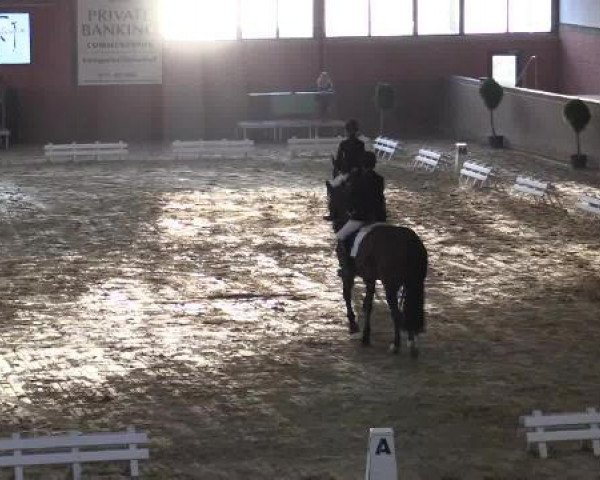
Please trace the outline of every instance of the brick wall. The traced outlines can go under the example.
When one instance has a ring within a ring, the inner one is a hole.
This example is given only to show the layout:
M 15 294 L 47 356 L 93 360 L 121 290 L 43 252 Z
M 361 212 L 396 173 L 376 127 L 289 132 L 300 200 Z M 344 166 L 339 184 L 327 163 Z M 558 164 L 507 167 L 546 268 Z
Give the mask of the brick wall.
M 575 94 L 600 95 L 600 29 L 573 25 L 560 25 L 561 90 L 563 94 Z
M 24 4 L 15 1 L 3 3 L 2 10 L 30 12 L 33 33 L 32 64 L 28 66 L 2 66 L 0 73 L 8 84 L 16 88 L 19 100 L 18 132 L 20 141 L 30 143 L 121 139 L 135 141 L 232 137 L 237 121 L 247 114 L 247 91 L 308 89 L 313 87 L 321 67 L 331 71 L 338 94 L 337 103 L 338 117 L 357 117 L 369 133 L 377 126 L 377 114 L 373 102 L 374 86 L 379 81 L 392 82 L 398 91 L 398 106 L 389 127 L 402 134 L 429 131 L 437 127 L 439 106 L 445 79 L 453 74 L 477 77 L 488 75 L 488 58 L 491 53 L 508 50 L 538 57 L 540 87 L 552 91 L 560 89 L 559 38 L 554 34 L 378 39 L 319 39 L 270 41 L 266 40 L 207 44 L 166 44 L 164 50 L 164 81 L 162 86 L 135 86 L 77 87 L 76 68 L 75 0 L 32 0 Z

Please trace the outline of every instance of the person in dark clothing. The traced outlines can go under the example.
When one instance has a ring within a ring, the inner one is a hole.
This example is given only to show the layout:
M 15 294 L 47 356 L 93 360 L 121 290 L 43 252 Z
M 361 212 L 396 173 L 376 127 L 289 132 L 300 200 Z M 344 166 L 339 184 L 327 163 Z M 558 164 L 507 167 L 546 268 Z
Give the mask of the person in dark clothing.
M 333 178 L 331 185 L 336 187 L 347 181 L 351 173 L 358 170 L 362 167 L 362 159 L 365 152 L 365 146 L 363 141 L 358 138 L 359 127 L 357 120 L 351 119 L 345 125 L 347 136 L 339 145 L 337 154 L 334 158 L 332 155 L 333 172 L 332 174 Z M 332 220 L 331 215 L 327 215 L 322 218 L 329 221 Z M 328 209 L 331 211 L 331 202 Z
M 350 191 L 350 218 L 347 222 L 336 234 L 338 241 L 337 251 L 343 276 L 353 269 L 353 264 L 350 252 L 354 234 L 365 225 L 375 223 L 387 221 L 387 212 L 384 191 L 385 186 L 383 177 L 374 171 L 376 164 L 376 155 L 372 152 L 364 152 L 362 164 L 362 168 L 351 173 L 348 179 Z
M 364 152 L 362 170 L 351 182 L 351 186 L 352 218 L 368 223 L 383 222 L 387 220 L 386 202 L 384 192 L 385 186 L 383 177 L 374 171 L 376 164 L 376 155 L 372 152 Z
M 358 122 L 352 119 L 347 122 L 345 126 L 347 137 L 340 143 L 337 154 L 333 162 L 334 169 L 333 174 L 334 179 L 339 174 L 346 174 L 351 172 L 352 170 L 360 168 L 363 156 L 365 152 L 365 146 L 363 141 L 358 138 L 359 130 Z

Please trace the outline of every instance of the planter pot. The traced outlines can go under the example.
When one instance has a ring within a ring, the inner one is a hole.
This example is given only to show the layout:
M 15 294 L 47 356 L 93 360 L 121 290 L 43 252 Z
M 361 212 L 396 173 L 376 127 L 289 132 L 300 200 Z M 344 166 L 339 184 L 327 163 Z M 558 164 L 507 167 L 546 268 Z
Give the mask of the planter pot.
M 576 155 L 571 155 L 571 164 L 573 168 L 577 169 L 581 169 L 586 168 L 587 164 L 587 155 L 578 155 L 574 154 Z
M 500 149 L 504 148 L 504 136 L 489 136 L 488 139 L 489 143 L 491 147 L 496 149 Z

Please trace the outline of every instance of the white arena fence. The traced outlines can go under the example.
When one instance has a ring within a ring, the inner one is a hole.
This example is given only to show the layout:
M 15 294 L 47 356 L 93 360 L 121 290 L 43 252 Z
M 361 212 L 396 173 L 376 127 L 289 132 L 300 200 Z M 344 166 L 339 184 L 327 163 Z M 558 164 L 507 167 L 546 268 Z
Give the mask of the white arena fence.
M 548 444 L 558 442 L 590 442 L 595 456 L 600 458 L 600 414 L 595 408 L 588 408 L 586 412 L 580 413 L 544 414 L 538 410 L 534 411 L 532 415 L 523 417 L 520 421 L 527 431 L 526 435 L 528 448 L 537 448 L 540 458 L 544 459 L 548 458 Z
M 212 156 L 246 157 L 255 151 L 255 143 L 251 140 L 234 140 L 223 139 L 219 140 L 206 140 L 184 141 L 177 140 L 173 142 L 171 148 L 173 156 L 177 159 L 188 159 L 193 158 L 198 159 L 203 157 Z
M 71 465 L 73 480 L 81 480 L 82 470 L 82 464 L 91 463 L 124 461 L 129 462 L 130 473 L 132 478 L 139 478 L 139 461 L 149 459 L 149 450 L 140 446 L 148 443 L 148 435 L 143 432 L 136 432 L 133 427 L 129 427 L 127 431 L 112 433 L 99 433 L 83 434 L 79 432 L 72 432 L 67 434 L 33 437 L 23 437 L 20 433 L 13 434 L 11 439 L 0 439 L 0 469 L 7 468 L 13 468 L 15 480 L 24 480 L 24 467 L 52 465 Z
M 103 143 L 99 142 L 84 144 L 73 142 L 69 144 L 54 144 L 50 143 L 44 146 L 44 154 L 47 159 L 56 158 L 68 158 L 74 161 L 79 157 L 90 157 L 97 160 L 103 157 L 116 157 L 121 161 L 129 152 L 127 143 L 120 141 L 117 143 Z

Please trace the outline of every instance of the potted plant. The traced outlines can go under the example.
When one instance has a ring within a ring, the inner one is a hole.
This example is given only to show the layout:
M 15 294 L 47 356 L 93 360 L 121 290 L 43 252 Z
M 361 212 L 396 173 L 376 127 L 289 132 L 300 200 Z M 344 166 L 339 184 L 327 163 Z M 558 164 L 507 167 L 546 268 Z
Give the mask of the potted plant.
M 504 92 L 503 87 L 492 78 L 485 78 L 480 87 L 479 92 L 486 106 L 490 112 L 491 127 L 492 131 L 492 136 L 488 137 L 491 148 L 503 148 L 504 144 L 504 137 L 496 134 L 494 119 L 494 111 L 500 104 L 503 98 Z
M 380 128 L 379 132 L 382 136 L 384 132 L 384 119 L 386 111 L 393 109 L 395 105 L 395 92 L 393 87 L 391 84 L 379 82 L 376 87 L 376 96 L 375 94 L 376 105 L 379 110 L 380 114 Z
M 577 146 L 577 154 L 571 156 L 571 163 L 574 168 L 585 168 L 587 164 L 587 155 L 581 154 L 581 149 L 580 134 L 587 126 L 591 119 L 591 114 L 587 105 L 581 99 L 572 99 L 565 104 L 563 111 L 564 118 L 570 125 L 576 134 Z

